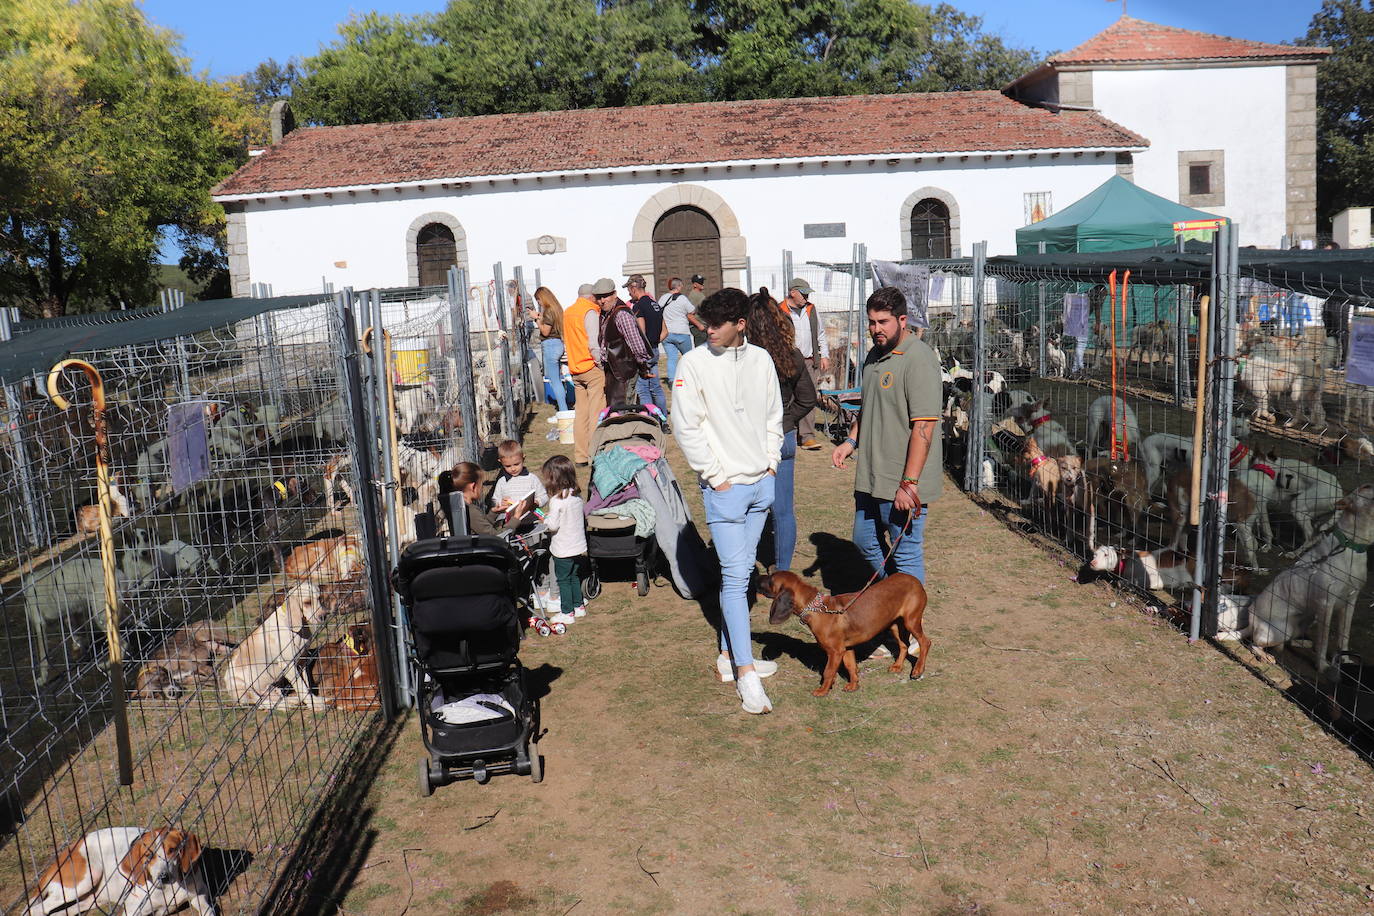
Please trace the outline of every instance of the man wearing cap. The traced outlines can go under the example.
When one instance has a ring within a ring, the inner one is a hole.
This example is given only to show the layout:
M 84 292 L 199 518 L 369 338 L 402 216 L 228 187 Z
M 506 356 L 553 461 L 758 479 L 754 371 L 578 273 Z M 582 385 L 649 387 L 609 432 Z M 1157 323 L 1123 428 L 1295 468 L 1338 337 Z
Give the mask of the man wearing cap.
M 608 278 L 600 278 L 593 286 L 592 294 L 601 310 L 599 340 L 601 355 L 601 366 L 605 374 L 605 404 L 612 408 L 626 407 L 626 390 L 634 380 L 649 373 L 653 364 L 647 343 L 629 306 L 617 296 L 614 282 Z
M 690 278 L 691 288 L 686 294 L 692 305 L 694 314 L 699 309 L 706 296 L 704 291 L 705 277 L 700 274 L 695 274 Z M 691 333 L 695 346 L 699 346 L 707 340 L 706 329 L 703 323 L 694 317 L 691 321 L 692 328 Z
M 642 274 L 633 274 L 625 285 L 633 314 L 648 346 L 650 357 L 650 372 L 637 380 L 637 391 L 640 402 L 644 404 L 653 403 L 666 417 L 667 403 L 658 373 L 658 347 L 667 335 L 662 306 L 647 294 L 645 279 Z
M 827 340 L 821 330 L 816 307 L 807 299 L 813 291 L 807 282 L 799 278 L 793 278 L 789 284 L 788 293 L 783 305 L 793 323 L 795 335 L 795 345 L 801 352 L 814 386 L 819 373 L 829 371 L 830 365 Z M 819 450 L 822 446 L 815 436 L 814 408 L 798 422 L 797 433 L 800 447 L 809 450 Z
M 598 303 L 592 298 L 593 284 L 585 283 L 579 287 L 577 299 L 564 311 L 564 340 L 570 373 L 575 387 L 574 458 L 576 464 L 583 467 L 589 462 L 591 442 L 599 414 L 605 406 L 605 377 L 600 367 L 600 311 Z

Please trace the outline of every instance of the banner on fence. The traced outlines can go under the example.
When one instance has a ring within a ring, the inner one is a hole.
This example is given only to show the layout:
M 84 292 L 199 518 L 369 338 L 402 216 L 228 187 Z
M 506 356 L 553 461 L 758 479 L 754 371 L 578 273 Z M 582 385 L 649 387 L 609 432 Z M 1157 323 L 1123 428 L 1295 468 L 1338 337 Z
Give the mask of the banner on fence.
M 875 277 L 879 286 L 892 286 L 901 290 L 906 299 L 909 325 L 928 329 L 928 288 L 930 280 L 930 271 L 928 266 L 923 264 L 905 264 L 876 260 L 871 262 Z
M 173 489 L 177 493 L 182 493 L 209 475 L 210 471 L 207 428 L 205 422 L 207 401 L 196 400 L 172 405 L 168 411 L 168 422 L 167 457 Z
M 1082 340 L 1088 336 L 1089 320 L 1089 301 L 1087 293 L 1066 293 L 1064 297 L 1064 334 Z
M 1352 322 L 1350 331 L 1349 352 L 1346 364 L 1346 381 L 1350 384 L 1366 386 L 1374 386 L 1374 319 L 1357 319 Z

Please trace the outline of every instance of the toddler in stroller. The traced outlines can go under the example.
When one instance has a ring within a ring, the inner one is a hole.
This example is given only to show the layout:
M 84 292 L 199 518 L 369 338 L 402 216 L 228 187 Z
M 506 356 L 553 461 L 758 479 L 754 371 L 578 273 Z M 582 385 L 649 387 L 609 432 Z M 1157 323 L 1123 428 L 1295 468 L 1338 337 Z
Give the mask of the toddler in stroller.
M 419 784 L 422 795 L 429 796 L 434 787 L 468 777 L 484 784 L 491 775 L 511 772 L 542 780 L 542 760 L 534 745 L 538 737 L 539 703 L 530 693 L 526 670 L 518 658 L 523 623 L 533 602 L 531 579 L 521 554 L 499 537 L 466 534 L 418 541 L 404 548 L 392 580 L 407 610 L 413 645 L 411 660 L 417 692 L 421 734 L 428 756 L 420 760 Z

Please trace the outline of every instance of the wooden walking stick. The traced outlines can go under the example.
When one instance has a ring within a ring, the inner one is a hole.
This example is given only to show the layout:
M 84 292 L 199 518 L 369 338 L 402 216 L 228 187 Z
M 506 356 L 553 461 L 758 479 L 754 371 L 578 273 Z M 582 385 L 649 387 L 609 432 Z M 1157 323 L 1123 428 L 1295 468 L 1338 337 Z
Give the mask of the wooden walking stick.
M 105 592 L 105 625 L 108 648 L 108 664 L 112 698 L 120 785 L 133 785 L 133 765 L 123 667 L 123 649 L 119 626 L 121 611 L 118 589 L 116 556 L 111 521 L 111 501 L 109 475 L 109 443 L 104 415 L 105 399 L 102 377 L 93 365 L 78 359 L 66 359 L 53 366 L 47 378 L 47 392 L 50 399 L 59 409 L 66 410 L 74 406 L 58 392 L 58 381 L 64 371 L 71 367 L 84 372 L 92 385 L 92 426 L 94 431 L 99 523 L 98 533 Z

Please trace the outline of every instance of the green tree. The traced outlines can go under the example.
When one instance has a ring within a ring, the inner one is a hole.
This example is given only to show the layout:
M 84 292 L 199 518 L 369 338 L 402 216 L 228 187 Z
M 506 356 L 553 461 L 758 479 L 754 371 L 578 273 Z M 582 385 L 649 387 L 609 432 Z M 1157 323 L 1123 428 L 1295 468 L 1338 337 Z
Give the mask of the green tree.
M 222 210 L 209 199 L 209 189 L 243 160 L 250 108 L 237 87 L 200 81 L 191 76 L 169 33 L 150 26 L 134 0 L 0 0 L 0 118 L 0 296 L 32 315 L 61 315 L 68 311 L 151 302 L 156 282 L 155 253 L 163 232 L 189 240 L 211 240 L 223 225 Z
M 1318 215 L 1326 220 L 1350 206 L 1368 205 L 1374 201 L 1374 139 L 1369 120 L 1374 117 L 1374 10 L 1366 0 L 1326 0 L 1314 16 L 1302 44 L 1331 47 L 1330 57 L 1319 66 L 1317 98 L 1317 167 Z

